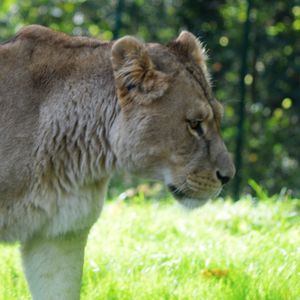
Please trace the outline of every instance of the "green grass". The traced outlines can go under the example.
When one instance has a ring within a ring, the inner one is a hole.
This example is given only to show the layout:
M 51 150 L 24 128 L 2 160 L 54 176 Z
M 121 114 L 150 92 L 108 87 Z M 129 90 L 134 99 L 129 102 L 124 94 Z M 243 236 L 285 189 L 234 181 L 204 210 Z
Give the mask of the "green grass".
M 209 204 L 198 210 L 188 212 L 169 201 L 160 204 L 140 201 L 141 203 L 112 202 L 107 204 L 100 219 L 91 232 L 86 252 L 82 290 L 82 299 L 137 300 L 183 299 L 201 300 L 300 300 L 300 230 L 299 200 L 286 199 L 282 201 L 263 201 L 257 204 L 248 197 L 237 203 L 219 201 Z M 17 246 L 0 246 L 0 300 L 29 299 L 29 295 L 21 269 Z

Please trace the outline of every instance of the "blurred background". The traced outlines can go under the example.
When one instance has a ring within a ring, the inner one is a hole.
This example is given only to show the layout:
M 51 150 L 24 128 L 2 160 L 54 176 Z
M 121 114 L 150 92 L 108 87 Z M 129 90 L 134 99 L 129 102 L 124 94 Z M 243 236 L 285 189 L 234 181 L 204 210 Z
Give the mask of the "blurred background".
M 10 38 L 22 27 L 29 24 L 41 24 L 72 35 L 86 35 L 105 40 L 111 40 L 127 34 L 134 35 L 146 42 L 151 41 L 166 43 L 175 38 L 181 30 L 186 29 L 192 32 L 202 40 L 209 51 L 209 68 L 212 73 L 215 97 L 225 105 L 225 117 L 223 123 L 223 136 L 230 150 L 234 155 L 238 170 L 238 174 L 234 182 L 226 188 L 224 195 L 231 195 L 238 199 L 242 193 L 262 192 L 270 194 L 289 193 L 296 197 L 300 197 L 300 98 L 300 0 L 259 1 L 255 0 L 213 0 L 209 1 L 193 0 L 118 0 L 113 1 L 101 0 L 0 0 L 0 42 Z M 141 184 L 141 180 L 122 173 L 113 180 L 110 197 L 117 195 L 121 188 L 137 185 L 142 192 L 147 190 L 160 191 L 160 187 L 155 184 L 149 186 Z

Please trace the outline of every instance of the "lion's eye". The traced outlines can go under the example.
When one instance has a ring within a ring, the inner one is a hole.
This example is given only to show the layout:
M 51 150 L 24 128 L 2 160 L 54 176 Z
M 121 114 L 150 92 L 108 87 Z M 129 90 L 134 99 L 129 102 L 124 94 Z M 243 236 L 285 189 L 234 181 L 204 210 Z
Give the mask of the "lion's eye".
M 201 136 L 204 134 L 202 126 L 202 121 L 200 120 L 190 120 L 189 123 L 190 128 L 194 131 L 197 132 L 198 135 Z

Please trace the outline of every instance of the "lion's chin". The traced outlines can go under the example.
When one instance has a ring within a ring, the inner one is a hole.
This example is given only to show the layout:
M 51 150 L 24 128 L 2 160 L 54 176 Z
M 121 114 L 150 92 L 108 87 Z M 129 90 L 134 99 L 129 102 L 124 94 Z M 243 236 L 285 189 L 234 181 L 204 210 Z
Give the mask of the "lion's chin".
M 202 195 L 192 196 L 188 195 L 188 194 L 181 191 L 174 186 L 172 185 L 168 185 L 169 189 L 177 201 L 186 208 L 191 209 L 199 208 L 209 201 L 211 199 L 216 198 L 219 194 L 221 190 L 221 188 L 219 188 L 212 192 L 208 193 L 209 192 L 202 193 Z

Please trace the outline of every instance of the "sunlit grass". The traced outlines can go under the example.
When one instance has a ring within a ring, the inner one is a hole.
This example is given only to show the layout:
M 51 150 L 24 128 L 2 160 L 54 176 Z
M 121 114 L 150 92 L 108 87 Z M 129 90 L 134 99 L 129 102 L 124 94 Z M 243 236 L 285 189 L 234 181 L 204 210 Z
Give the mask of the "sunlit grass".
M 195 211 L 189 212 L 169 201 L 160 204 L 144 202 L 140 203 L 112 202 L 105 206 L 102 216 L 92 230 L 87 247 L 82 290 L 82 299 L 157 300 L 161 299 L 238 300 L 300 300 L 300 228 L 299 201 L 290 199 L 275 202 L 267 201 L 256 203 L 249 197 L 237 203 L 218 201 Z M 17 299 L 30 299 L 21 270 L 17 247 L 0 246 L 0 299 L 6 300 Z

